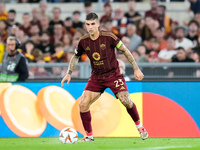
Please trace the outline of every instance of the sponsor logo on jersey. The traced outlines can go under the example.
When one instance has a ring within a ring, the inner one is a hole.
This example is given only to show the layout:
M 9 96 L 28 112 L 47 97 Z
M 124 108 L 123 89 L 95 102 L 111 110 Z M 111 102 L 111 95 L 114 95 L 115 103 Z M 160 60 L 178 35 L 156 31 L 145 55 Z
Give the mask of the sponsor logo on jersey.
M 96 60 L 100 60 L 100 54 L 98 52 L 94 52 L 92 55 L 92 57 Z
M 104 50 L 106 49 L 106 45 L 105 44 L 101 44 L 100 47 L 103 51 Z
M 104 65 L 104 64 L 103 60 L 99 61 L 93 61 L 93 64 L 99 66 L 100 65 Z

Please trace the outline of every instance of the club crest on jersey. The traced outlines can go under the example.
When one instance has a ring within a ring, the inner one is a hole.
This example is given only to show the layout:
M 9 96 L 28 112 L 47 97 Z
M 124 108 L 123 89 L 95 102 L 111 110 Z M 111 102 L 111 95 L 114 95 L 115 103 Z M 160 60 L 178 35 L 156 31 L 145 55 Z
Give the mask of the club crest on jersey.
M 105 44 L 101 44 L 100 47 L 103 51 L 104 50 L 106 49 L 106 45 Z
M 89 46 L 87 46 L 85 50 L 90 50 Z
M 94 52 L 92 55 L 92 57 L 96 60 L 100 60 L 100 54 L 98 52 Z

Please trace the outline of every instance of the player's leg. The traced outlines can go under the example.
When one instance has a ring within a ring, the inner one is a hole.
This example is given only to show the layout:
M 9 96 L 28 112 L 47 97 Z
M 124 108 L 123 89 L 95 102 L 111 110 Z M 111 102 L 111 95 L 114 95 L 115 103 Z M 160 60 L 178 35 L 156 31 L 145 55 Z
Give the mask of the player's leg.
M 144 127 L 143 127 L 141 122 L 140 121 L 139 115 L 135 104 L 131 101 L 129 94 L 129 92 L 127 91 L 122 91 L 116 94 L 116 95 L 122 104 L 126 107 L 127 111 L 135 123 L 138 130 L 141 136 L 141 137 L 143 140 L 148 138 L 148 134 Z
M 83 112 L 81 113 L 89 111 L 91 104 L 95 102 L 100 96 L 101 94 L 100 92 L 96 92 L 85 90 L 82 95 L 81 98 L 81 100 L 79 104 L 80 112 Z
M 94 92 L 86 90 L 85 90 L 82 95 L 81 100 L 79 104 L 80 111 L 80 115 L 82 120 L 83 126 L 87 135 L 86 137 L 81 140 L 81 141 L 85 142 L 86 140 L 86 142 L 90 141 L 94 141 L 92 130 L 91 121 L 90 107 L 92 103 L 96 101 L 100 96 L 100 92 Z
M 139 122 L 140 124 L 140 120 L 138 112 L 136 106 L 131 100 L 129 94 L 129 92 L 127 91 L 122 91 L 116 94 L 117 97 L 120 101 L 126 108 L 128 113 L 129 113 L 136 125 L 138 125 Z

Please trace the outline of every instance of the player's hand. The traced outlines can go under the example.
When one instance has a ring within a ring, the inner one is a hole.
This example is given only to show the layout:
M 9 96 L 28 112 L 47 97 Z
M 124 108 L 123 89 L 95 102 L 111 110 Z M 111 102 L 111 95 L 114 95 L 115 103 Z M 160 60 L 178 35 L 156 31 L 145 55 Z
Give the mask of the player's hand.
M 144 76 L 140 69 L 138 69 L 134 71 L 134 76 L 136 80 L 141 81 L 142 80 Z
M 63 88 L 63 85 L 66 80 L 68 85 L 68 83 L 69 83 L 71 79 L 71 75 L 69 74 L 68 74 L 62 79 L 61 84 Z

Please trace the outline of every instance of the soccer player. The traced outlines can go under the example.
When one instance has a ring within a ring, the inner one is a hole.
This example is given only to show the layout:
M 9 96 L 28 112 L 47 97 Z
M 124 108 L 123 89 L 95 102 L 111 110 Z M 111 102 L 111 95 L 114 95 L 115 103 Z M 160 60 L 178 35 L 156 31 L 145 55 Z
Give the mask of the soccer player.
M 115 95 L 127 109 L 127 111 L 134 121 L 142 139 L 148 138 L 148 134 L 144 127 L 142 126 L 136 106 L 131 100 L 129 94 L 126 83 L 124 79 L 123 75 L 121 75 L 115 53 L 115 47 L 123 52 L 123 53 L 131 64 L 134 70 L 134 78 L 140 81 L 145 77 L 138 67 L 133 57 L 128 49 L 124 45 L 113 33 L 106 31 L 98 31 L 99 25 L 98 16 L 94 13 L 89 13 L 86 17 L 86 21 L 85 23 L 88 33 L 80 38 L 74 55 L 71 59 L 68 70 L 66 75 L 61 82 L 62 86 L 66 80 L 68 84 L 71 79 L 71 75 L 77 64 L 81 55 L 84 53 L 86 53 L 90 60 L 92 68 L 91 77 L 90 77 L 82 95 L 82 97 L 79 105 L 80 109 L 80 114 L 84 128 L 86 132 L 87 136 L 80 141 L 87 142 L 94 141 L 92 130 L 91 122 L 90 105 L 97 100 L 106 88 L 110 88 Z

